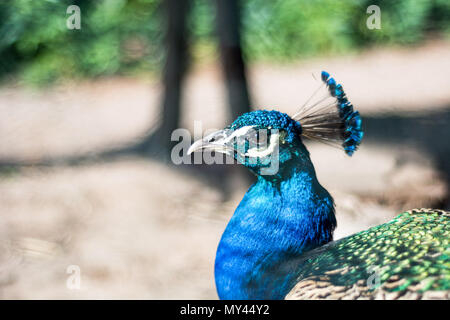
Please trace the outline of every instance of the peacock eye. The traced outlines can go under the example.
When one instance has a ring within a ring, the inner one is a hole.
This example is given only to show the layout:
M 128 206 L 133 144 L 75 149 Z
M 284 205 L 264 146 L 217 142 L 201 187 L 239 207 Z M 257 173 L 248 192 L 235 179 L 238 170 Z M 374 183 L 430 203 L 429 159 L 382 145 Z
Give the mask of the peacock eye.
M 248 140 L 251 145 L 260 147 L 267 146 L 268 136 L 269 135 L 268 130 L 261 129 L 252 132 L 249 137 Z
M 286 139 L 287 133 L 286 131 L 281 131 L 279 137 L 281 143 L 284 144 L 286 143 Z

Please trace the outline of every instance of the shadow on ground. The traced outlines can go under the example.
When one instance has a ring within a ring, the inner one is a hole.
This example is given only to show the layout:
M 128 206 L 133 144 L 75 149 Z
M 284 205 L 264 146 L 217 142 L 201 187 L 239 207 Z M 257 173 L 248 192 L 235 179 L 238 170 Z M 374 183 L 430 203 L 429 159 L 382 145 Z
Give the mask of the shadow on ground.
M 427 113 L 413 112 L 408 115 L 402 114 L 385 114 L 364 116 L 363 123 L 365 134 L 363 143 L 392 146 L 411 147 L 426 155 L 424 156 L 431 159 L 446 181 L 450 186 L 450 145 L 448 141 L 450 134 L 450 107 Z M 135 144 L 110 150 L 96 151 L 87 154 L 63 157 L 54 157 L 43 158 L 36 161 L 29 161 L 21 159 L 0 159 L 0 172 L 6 172 L 30 166 L 75 166 L 99 162 L 112 161 L 118 158 L 131 155 L 145 158 L 149 158 L 170 164 L 169 156 L 163 156 L 161 152 L 155 153 L 149 144 L 155 138 L 150 136 Z M 219 189 L 227 200 L 233 186 L 232 180 L 239 176 L 244 177 L 245 183 L 250 185 L 254 178 L 248 171 L 237 165 L 223 165 L 187 164 L 173 167 L 177 170 L 185 170 L 214 187 Z M 446 199 L 438 206 L 446 209 L 450 209 L 450 195 L 447 194 Z M 194 163 L 193 156 L 190 163 Z
M 364 126 L 366 134 L 364 138 L 364 142 L 381 144 L 395 146 L 404 146 L 406 145 L 418 150 L 433 161 L 449 186 L 450 184 L 450 146 L 449 142 L 450 132 L 450 106 L 446 109 L 429 113 L 414 113 L 409 116 L 401 115 L 382 115 L 364 118 Z M 450 209 L 450 196 L 448 193 L 446 198 L 440 206 L 446 209 Z

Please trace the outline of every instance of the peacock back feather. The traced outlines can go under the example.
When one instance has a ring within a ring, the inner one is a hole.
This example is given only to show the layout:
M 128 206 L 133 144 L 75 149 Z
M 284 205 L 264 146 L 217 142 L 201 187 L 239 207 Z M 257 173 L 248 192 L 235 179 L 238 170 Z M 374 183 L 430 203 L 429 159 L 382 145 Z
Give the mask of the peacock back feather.
M 297 284 L 285 298 L 289 299 L 353 299 L 357 298 L 376 299 L 406 299 L 435 298 L 446 299 L 450 298 L 450 212 L 432 209 L 415 209 L 401 214 L 389 222 L 369 229 L 323 246 L 308 252 L 298 262 L 299 271 Z

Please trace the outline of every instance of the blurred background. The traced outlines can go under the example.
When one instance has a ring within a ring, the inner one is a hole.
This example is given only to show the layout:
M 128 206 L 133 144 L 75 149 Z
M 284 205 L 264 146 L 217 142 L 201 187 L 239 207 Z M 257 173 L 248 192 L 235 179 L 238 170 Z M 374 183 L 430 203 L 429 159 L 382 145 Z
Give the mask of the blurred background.
M 237 165 L 174 165 L 170 160 L 171 132 L 179 127 L 193 131 L 195 121 L 201 121 L 203 130 L 222 128 L 243 112 L 253 109 L 276 109 L 293 115 L 318 86 L 312 74 L 327 70 L 344 86 L 348 96 L 362 115 L 365 134 L 361 148 L 352 158 L 329 146 L 307 142 L 320 181 L 336 199 L 337 221 L 336 239 L 386 221 L 403 210 L 419 207 L 449 208 L 450 156 L 450 3 L 446 0 L 349 1 L 265 0 L 95 0 L 12 0 L 0 2 L 0 298 L 36 299 L 126 298 L 167 299 L 216 299 L 213 271 L 216 246 L 229 218 L 254 178 Z M 79 266 L 81 283 L 79 290 L 68 285 L 71 266 Z M 380 29 L 367 27 L 374 12 L 366 10 L 372 5 L 380 7 Z M 80 10 L 67 10 L 73 4 Z

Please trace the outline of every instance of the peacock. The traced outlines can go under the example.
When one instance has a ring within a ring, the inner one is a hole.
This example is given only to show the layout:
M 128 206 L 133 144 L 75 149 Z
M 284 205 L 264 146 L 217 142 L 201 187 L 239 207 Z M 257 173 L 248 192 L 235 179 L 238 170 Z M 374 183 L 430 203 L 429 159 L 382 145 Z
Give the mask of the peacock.
M 303 138 L 317 140 L 342 149 L 349 157 L 356 151 L 363 137 L 362 120 L 359 112 L 355 111 L 342 87 L 329 73 L 322 71 L 317 89 L 295 115 L 291 116 L 275 110 L 256 110 L 239 116 L 232 124 L 193 143 L 187 152 L 210 150 L 231 156 L 255 174 L 257 179 L 244 196 L 230 220 L 222 236 L 217 249 L 214 269 L 217 292 L 220 299 L 413 299 L 450 299 L 450 249 L 449 245 L 450 227 L 450 213 L 442 210 L 416 209 L 402 213 L 391 221 L 333 242 L 333 232 L 336 227 L 335 206 L 332 196 L 318 181 L 309 153 L 303 142 Z

